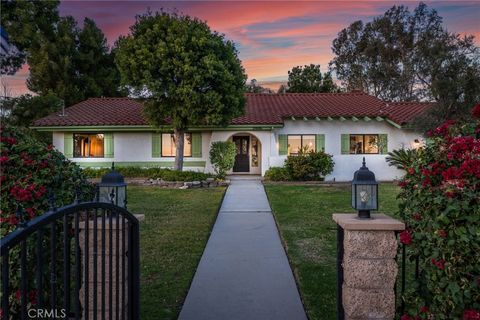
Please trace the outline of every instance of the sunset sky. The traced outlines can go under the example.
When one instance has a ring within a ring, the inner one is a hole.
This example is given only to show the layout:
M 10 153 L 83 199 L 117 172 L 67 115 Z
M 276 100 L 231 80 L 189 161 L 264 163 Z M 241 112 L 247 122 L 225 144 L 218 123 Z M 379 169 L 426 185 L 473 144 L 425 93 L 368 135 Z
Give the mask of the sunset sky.
M 153 11 L 163 8 L 169 10 L 177 9 L 178 11 L 207 21 L 211 28 L 224 34 L 236 43 L 243 64 L 250 79 L 255 78 L 264 85 L 276 89 L 287 77 L 287 71 L 294 66 L 313 63 L 320 64 L 323 72 L 328 69 L 328 62 L 332 59 L 331 44 L 338 32 L 356 20 L 370 21 L 374 16 L 382 14 L 394 4 L 405 4 L 412 10 L 419 3 L 415 1 L 265 1 L 182 1 L 174 2 L 152 1 L 62 1 L 59 14 L 75 16 L 81 27 L 84 17 L 91 17 L 104 32 L 111 46 L 119 36 L 128 34 L 129 26 L 133 24 L 136 14 L 145 13 L 148 7 Z M 436 9 L 444 19 L 444 25 L 451 31 L 464 34 L 473 34 L 480 38 L 480 1 L 425 1 L 428 5 Z M 25 92 L 25 80 L 28 76 L 28 66 L 24 66 L 16 75 L 8 79 L 12 94 L 17 95 Z

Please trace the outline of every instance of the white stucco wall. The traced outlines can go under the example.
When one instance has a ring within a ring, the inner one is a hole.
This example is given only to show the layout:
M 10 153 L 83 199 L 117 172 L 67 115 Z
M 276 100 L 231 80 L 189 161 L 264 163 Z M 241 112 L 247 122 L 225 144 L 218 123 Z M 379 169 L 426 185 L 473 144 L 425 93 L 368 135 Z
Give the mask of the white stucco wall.
M 210 145 L 215 141 L 226 141 L 234 135 L 246 135 L 251 134 L 257 137 L 261 145 L 260 168 L 251 170 L 251 173 L 261 173 L 263 176 L 268 168 L 274 166 L 283 166 L 286 156 L 279 156 L 278 143 L 278 134 L 325 134 L 325 152 L 332 154 L 335 165 L 334 170 L 325 180 L 347 181 L 351 180 L 355 171 L 361 166 L 362 158 L 365 156 L 368 167 L 375 173 L 378 180 L 392 180 L 399 177 L 404 173 L 393 167 L 389 167 L 385 160 L 386 155 L 341 155 L 341 134 L 388 134 L 388 151 L 404 147 L 412 148 L 415 139 L 421 139 L 420 135 L 403 129 L 398 129 L 384 121 L 380 122 L 373 120 L 368 122 L 362 121 L 354 122 L 350 120 L 343 121 L 286 120 L 283 128 L 267 131 L 214 131 L 202 133 L 202 158 L 185 158 L 185 170 L 191 170 L 213 172 L 212 166 L 209 160 Z M 114 158 L 71 158 L 71 160 L 88 165 L 102 162 L 107 163 L 114 161 L 120 163 L 133 163 L 144 162 L 150 165 L 154 162 L 174 162 L 174 157 L 151 158 L 152 144 L 152 132 L 119 132 L 114 134 Z M 53 145 L 62 153 L 64 149 L 64 134 L 60 132 L 53 132 Z M 189 161 L 204 161 L 206 166 L 188 166 Z
M 260 163 L 260 170 L 251 167 L 251 174 L 260 174 L 263 176 L 265 172 L 269 167 L 269 156 L 271 153 L 271 137 L 272 135 L 270 131 L 211 131 L 211 137 L 210 142 L 207 148 L 207 155 L 211 144 L 216 141 L 225 141 L 229 140 L 232 136 L 237 135 L 254 135 L 259 141 L 261 146 Z M 208 158 L 205 170 L 208 172 L 213 172 L 213 168 Z
M 125 163 L 130 163 L 147 162 L 146 166 L 152 166 L 152 162 L 173 162 L 175 157 L 152 157 L 152 132 L 116 132 L 113 134 L 114 146 L 114 158 L 68 158 L 71 160 L 80 164 L 93 166 L 99 163 L 110 163 L 113 161 L 120 164 Z M 184 157 L 185 170 L 203 171 L 205 166 L 189 166 L 188 162 L 206 161 L 208 154 L 208 149 L 210 138 L 210 133 L 206 132 L 202 134 L 202 157 Z M 59 151 L 64 152 L 64 132 L 53 132 L 53 144 Z
M 358 155 L 341 155 L 341 134 L 388 134 L 388 151 L 401 148 L 412 148 L 415 139 L 421 139 L 420 135 L 416 133 L 402 129 L 397 128 L 384 121 L 380 122 L 373 120 L 368 122 L 362 121 L 355 122 L 350 120 L 342 121 L 337 120 L 331 121 L 319 121 L 311 120 L 307 121 L 299 120 L 295 121 L 291 120 L 287 120 L 284 127 L 275 131 L 275 139 L 281 134 L 325 134 L 325 152 L 332 155 L 335 163 L 334 170 L 330 175 L 326 177 L 326 180 L 349 181 L 353 178 L 353 174 L 361 165 L 363 156 L 365 156 L 367 165 L 375 173 L 378 180 L 393 180 L 403 175 L 403 172 L 393 167 L 388 166 L 385 160 L 386 155 L 376 155 L 372 154 Z M 278 144 L 276 144 L 274 153 L 270 157 L 270 166 L 283 166 L 286 156 L 278 156 Z

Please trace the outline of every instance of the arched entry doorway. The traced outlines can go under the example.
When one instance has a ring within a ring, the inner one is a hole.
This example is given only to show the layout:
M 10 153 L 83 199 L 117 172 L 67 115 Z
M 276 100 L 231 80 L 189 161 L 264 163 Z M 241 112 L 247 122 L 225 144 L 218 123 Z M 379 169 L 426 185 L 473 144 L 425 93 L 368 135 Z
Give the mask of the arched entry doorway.
M 237 133 L 228 138 L 235 144 L 236 152 L 235 163 L 231 173 L 235 174 L 261 174 L 261 143 L 259 139 L 254 135 L 249 133 Z

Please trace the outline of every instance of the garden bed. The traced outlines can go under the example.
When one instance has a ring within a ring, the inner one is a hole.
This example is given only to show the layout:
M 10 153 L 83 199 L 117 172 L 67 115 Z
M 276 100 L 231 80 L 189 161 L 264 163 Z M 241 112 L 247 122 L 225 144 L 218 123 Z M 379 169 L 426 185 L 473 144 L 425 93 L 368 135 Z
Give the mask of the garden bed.
M 206 188 L 219 187 L 224 187 L 229 185 L 230 181 L 228 180 L 222 180 L 220 181 L 213 178 L 208 178 L 204 180 L 198 181 L 166 181 L 160 178 L 152 179 L 154 178 L 138 177 L 131 177 L 129 178 L 125 178 L 125 182 L 129 185 L 140 186 L 153 186 L 165 188 L 178 189 Z M 101 178 L 89 178 L 89 182 L 95 183 L 99 183 L 101 180 Z

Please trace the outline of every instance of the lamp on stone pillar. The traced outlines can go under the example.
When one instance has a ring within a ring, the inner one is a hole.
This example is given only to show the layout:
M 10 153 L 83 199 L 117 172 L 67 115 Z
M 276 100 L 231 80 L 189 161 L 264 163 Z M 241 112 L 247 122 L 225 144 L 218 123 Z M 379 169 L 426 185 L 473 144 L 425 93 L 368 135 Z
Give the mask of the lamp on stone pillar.
M 110 172 L 102 176 L 101 181 L 97 186 L 98 197 L 98 201 L 108 203 L 112 203 L 116 205 L 121 207 L 126 208 L 127 198 L 127 185 L 124 180 L 124 176 L 115 170 L 114 163 L 112 163 L 112 168 Z
M 378 184 L 375 178 L 375 174 L 366 167 L 365 156 L 362 163 L 362 167 L 354 173 L 354 177 L 352 183 L 352 207 L 358 211 L 358 219 L 370 219 L 370 210 L 378 210 Z

